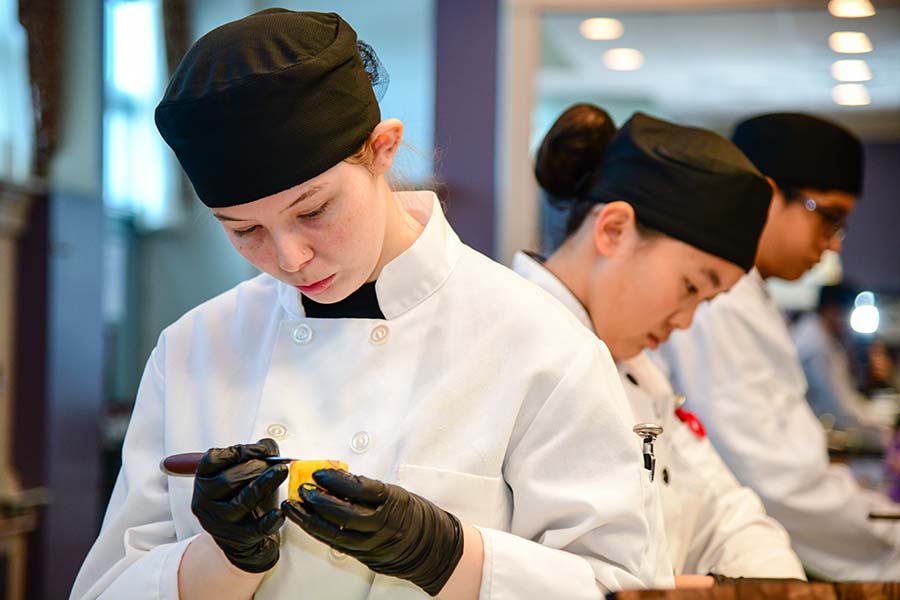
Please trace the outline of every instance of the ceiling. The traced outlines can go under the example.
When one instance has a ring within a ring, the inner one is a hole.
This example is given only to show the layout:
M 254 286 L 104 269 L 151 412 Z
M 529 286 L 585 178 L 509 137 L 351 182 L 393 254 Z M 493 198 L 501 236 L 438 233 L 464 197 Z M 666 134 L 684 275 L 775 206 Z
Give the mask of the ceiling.
M 656 12 L 547 13 L 542 22 L 542 65 L 538 80 L 540 105 L 536 126 L 540 128 L 570 102 L 587 100 L 600 103 L 619 120 L 638 109 L 676 120 L 728 132 L 736 121 L 750 114 L 784 110 L 813 112 L 840 121 L 869 141 L 900 139 L 900 6 L 875 4 L 876 16 L 859 19 L 840 19 L 830 16 L 823 1 L 821 8 Z M 840 107 L 832 101 L 831 63 L 841 58 L 862 58 L 868 63 L 874 78 L 866 83 L 872 103 L 864 107 Z M 579 24 L 587 17 L 615 17 L 624 24 L 624 35 L 615 41 L 589 41 L 579 34 Z M 828 47 L 828 35 L 835 31 L 864 31 L 869 37 L 875 50 L 863 55 L 838 55 Z M 611 71 L 603 65 L 602 52 L 615 47 L 637 48 L 645 55 L 642 69 L 628 72 Z

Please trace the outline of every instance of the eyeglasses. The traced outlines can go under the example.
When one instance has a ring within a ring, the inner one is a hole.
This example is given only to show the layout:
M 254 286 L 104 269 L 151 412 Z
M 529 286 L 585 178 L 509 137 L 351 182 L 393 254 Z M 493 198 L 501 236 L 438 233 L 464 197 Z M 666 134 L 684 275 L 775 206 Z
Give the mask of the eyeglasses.
M 822 220 L 823 230 L 829 240 L 836 237 L 839 240 L 843 240 L 846 235 L 848 227 L 847 220 L 848 215 L 841 211 L 818 206 L 816 200 L 810 197 L 805 197 L 804 206 L 808 211 L 817 213 Z

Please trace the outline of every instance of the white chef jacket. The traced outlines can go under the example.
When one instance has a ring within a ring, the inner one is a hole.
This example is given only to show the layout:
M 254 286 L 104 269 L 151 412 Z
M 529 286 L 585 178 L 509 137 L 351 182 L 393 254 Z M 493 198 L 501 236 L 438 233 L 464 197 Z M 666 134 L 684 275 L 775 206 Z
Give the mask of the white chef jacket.
M 823 430 L 805 400 L 806 382 L 787 328 L 759 273 L 754 269 L 731 289 L 698 309 L 690 329 L 675 333 L 658 353 L 668 366 L 674 387 L 688 397 L 693 410 L 701 416 L 713 445 L 740 481 L 756 490 L 770 515 L 782 522 L 791 537 L 792 545 L 808 570 L 822 577 L 846 580 L 900 580 L 900 523 L 867 520 L 870 510 L 890 510 L 887 498 L 859 488 L 846 466 L 829 464 Z
M 645 496 L 651 493 L 630 428 L 633 420 L 608 351 L 548 295 L 460 242 L 445 219 L 434 193 L 398 194 L 407 211 L 426 227 L 412 247 L 385 266 L 375 286 L 384 319 L 307 319 L 296 289 L 263 274 L 195 308 L 163 332 L 146 366 L 123 451 L 123 465 L 98 538 L 75 581 L 72 598 L 177 598 L 177 570 L 185 547 L 202 530 L 190 510 L 193 479 L 165 477 L 157 466 L 164 455 L 273 437 L 284 456 L 344 460 L 354 472 L 398 484 L 429 499 L 481 530 L 485 546 L 481 599 L 601 598 L 607 590 L 671 584 L 657 577 L 650 556 L 654 542 L 644 511 Z M 361 563 L 332 551 L 289 522 L 281 529 L 281 559 L 262 581 L 255 598 L 426 599 L 427 594 L 403 580 L 374 574 Z
M 732 577 L 805 578 L 802 565 L 790 546 L 790 541 L 783 527 L 767 515 L 757 494 L 737 482 L 706 437 L 700 438 L 674 414 L 679 402 L 664 374 L 644 353 L 618 364 L 619 372 L 637 422 L 657 423 L 664 429 L 653 445 L 656 458 L 655 481 L 662 499 L 663 517 L 669 558 L 676 574 L 703 574 L 714 573 Z M 513 270 L 545 289 L 564 304 L 584 326 L 594 331 L 588 311 L 564 284 L 536 260 L 521 252 L 514 257 Z

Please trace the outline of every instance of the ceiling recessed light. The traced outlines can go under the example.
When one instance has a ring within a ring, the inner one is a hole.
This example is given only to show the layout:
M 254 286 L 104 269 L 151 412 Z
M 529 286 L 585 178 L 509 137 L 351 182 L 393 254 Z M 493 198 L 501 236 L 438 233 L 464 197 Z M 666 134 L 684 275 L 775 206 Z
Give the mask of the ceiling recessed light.
M 828 43 L 832 50 L 839 53 L 847 53 L 851 54 L 872 52 L 872 45 L 870 40 L 866 34 L 861 32 L 834 32 L 829 37 Z
M 850 83 L 846 84 L 840 84 L 833 87 L 832 96 L 835 103 L 844 106 L 864 106 L 870 104 L 871 100 L 868 92 L 866 88 L 863 84 L 855 83 Z
M 606 51 L 603 55 L 603 62 L 610 70 L 625 71 L 631 71 L 640 69 L 643 64 L 644 60 L 642 53 L 636 49 L 626 48 L 616 48 Z
M 869 0 L 831 0 L 828 4 L 828 10 L 833 16 L 844 18 L 852 18 L 869 17 L 874 15 L 875 11 L 873 6 Z
M 842 59 L 834 62 L 831 67 L 831 72 L 834 79 L 844 82 L 859 82 L 868 81 L 872 79 L 871 71 L 864 60 L 852 59 Z
M 590 40 L 612 40 L 617 39 L 622 36 L 624 29 L 622 24 L 619 20 L 611 18 L 591 18 L 583 21 L 580 25 L 579 29 L 582 36 Z

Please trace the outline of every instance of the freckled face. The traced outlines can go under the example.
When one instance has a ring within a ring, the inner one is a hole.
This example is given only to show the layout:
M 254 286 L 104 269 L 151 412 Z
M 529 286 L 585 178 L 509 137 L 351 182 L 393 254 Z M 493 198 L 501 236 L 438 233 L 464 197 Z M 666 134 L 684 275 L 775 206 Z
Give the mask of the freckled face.
M 341 301 L 366 282 L 374 279 L 374 272 L 383 252 L 388 208 L 378 192 L 377 179 L 365 166 L 342 162 L 312 180 L 264 198 L 237 206 L 213 209 L 213 214 L 221 223 L 230 241 L 240 254 L 258 269 L 296 288 L 321 304 Z

